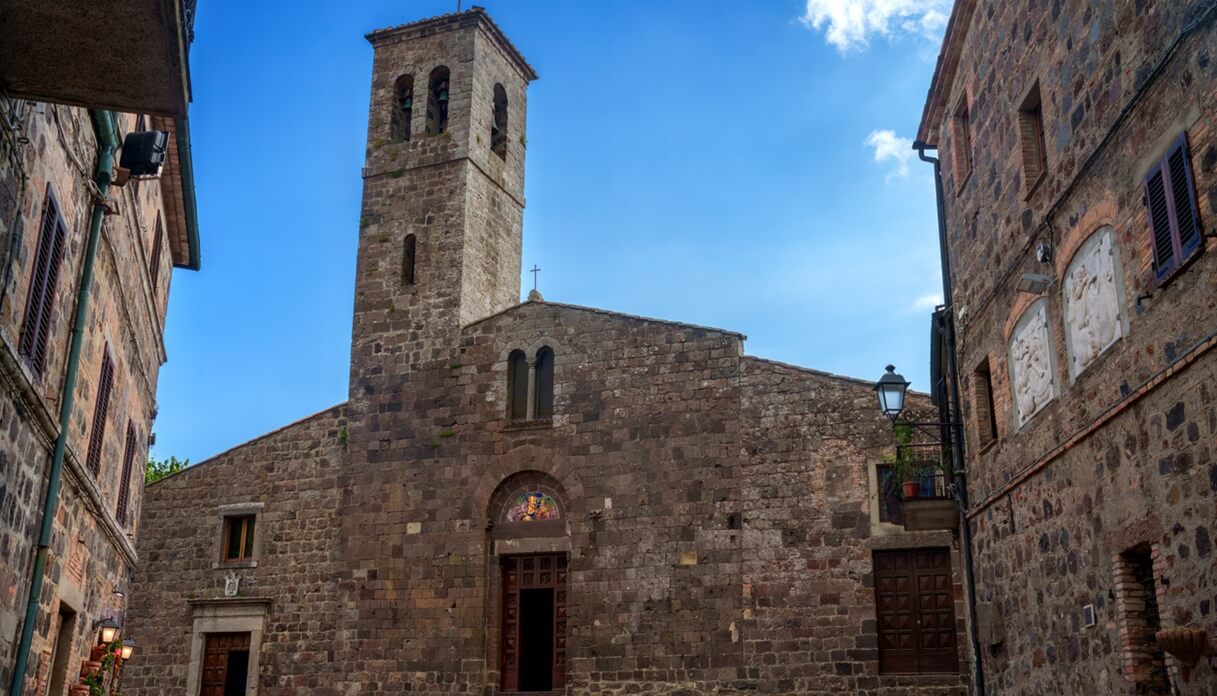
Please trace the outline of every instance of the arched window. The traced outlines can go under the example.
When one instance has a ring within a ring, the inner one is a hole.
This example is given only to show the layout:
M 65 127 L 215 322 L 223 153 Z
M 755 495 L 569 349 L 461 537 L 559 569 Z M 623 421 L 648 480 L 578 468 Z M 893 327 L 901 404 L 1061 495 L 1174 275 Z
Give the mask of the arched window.
M 554 366 L 554 351 L 548 347 L 543 347 L 537 352 L 536 361 L 534 419 L 550 419 L 553 415 Z
M 449 69 L 444 66 L 438 66 L 432 71 L 429 78 L 426 120 L 426 135 L 431 136 L 446 133 L 448 122 L 449 88 Z
M 493 107 L 491 125 L 491 150 L 502 159 L 506 160 L 507 144 L 508 110 L 508 103 L 505 90 L 501 84 L 494 85 Z
M 391 120 L 391 127 L 394 139 L 400 141 L 406 141 L 410 139 L 414 91 L 412 75 L 405 75 L 398 78 L 394 92 L 394 107 Z
M 414 234 L 408 234 L 404 240 L 403 251 L 402 280 L 404 284 L 409 285 L 415 284 L 416 254 L 416 238 Z
M 527 420 L 528 387 L 528 377 L 529 369 L 525 353 L 520 350 L 513 350 L 508 357 L 508 383 L 507 387 L 508 401 L 508 418 L 512 421 L 522 421 Z

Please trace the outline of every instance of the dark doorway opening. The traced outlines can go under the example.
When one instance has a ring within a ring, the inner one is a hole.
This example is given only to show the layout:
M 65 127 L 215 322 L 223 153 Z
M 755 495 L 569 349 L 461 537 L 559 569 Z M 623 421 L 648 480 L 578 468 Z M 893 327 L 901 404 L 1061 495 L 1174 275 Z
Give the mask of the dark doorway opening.
M 248 678 L 251 637 L 250 633 L 218 633 L 206 635 L 203 674 L 200 696 L 245 696 Z
M 503 559 L 503 589 L 501 663 L 501 692 L 540 692 L 561 691 L 565 686 L 566 638 L 567 630 L 567 559 L 564 555 L 509 556 Z
M 49 694 L 65 694 L 68 670 L 73 654 L 73 637 L 75 633 L 77 614 L 65 604 L 61 603 L 58 612 L 58 628 L 53 648 L 53 652 Z
M 553 687 L 553 631 L 554 589 L 526 589 L 521 591 L 520 654 L 520 691 L 550 691 Z
M 245 696 L 246 688 L 248 673 L 249 654 L 248 650 L 233 650 L 228 652 L 227 661 L 227 671 L 224 688 L 224 696 Z

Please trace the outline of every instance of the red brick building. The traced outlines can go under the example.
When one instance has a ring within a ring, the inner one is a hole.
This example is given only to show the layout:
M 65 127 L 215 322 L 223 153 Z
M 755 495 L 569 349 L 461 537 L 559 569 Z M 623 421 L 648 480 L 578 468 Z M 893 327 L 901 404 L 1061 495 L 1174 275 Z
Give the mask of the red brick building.
M 989 693 L 1215 694 L 1217 678 L 1208 659 L 1199 660 L 1189 679 L 1155 634 L 1160 629 L 1193 628 L 1217 635 L 1217 463 L 1217 360 L 1216 261 L 1207 249 L 1217 231 L 1217 4 L 1209 0 L 1006 3 L 959 0 L 954 9 L 917 137 L 940 152 L 960 390 L 967 429 L 967 451 L 982 663 Z
M 961 592 L 951 534 L 944 532 L 907 533 L 891 521 L 889 500 L 879 497 L 881 468 L 896 439 L 876 407 L 872 384 L 746 356 L 738 333 L 520 297 L 526 90 L 536 73 L 486 14 L 478 8 L 369 34 L 374 53 L 348 401 L 219 455 L 149 487 L 131 625 L 145 647 L 125 679 L 130 694 L 488 694 L 518 692 L 586 694 L 940 694 L 961 692 Z

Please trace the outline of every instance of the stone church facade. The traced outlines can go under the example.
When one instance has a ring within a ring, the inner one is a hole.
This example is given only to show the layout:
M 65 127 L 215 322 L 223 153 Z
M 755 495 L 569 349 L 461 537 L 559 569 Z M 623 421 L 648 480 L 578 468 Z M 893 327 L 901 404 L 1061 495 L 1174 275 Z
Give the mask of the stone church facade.
M 1185 679 L 1185 664 L 1154 635 L 1162 629 L 1193 629 L 1217 636 L 1217 465 L 1214 460 L 1217 425 L 1217 316 L 1212 299 L 1217 262 L 1209 248 L 1217 231 L 1217 4 L 1212 1 L 1002 3 L 957 1 L 917 139 L 942 153 L 944 199 L 968 459 L 980 640 L 988 694 L 1217 694 L 1214 663 L 1202 657 Z
M 483 10 L 476 9 L 371 33 L 374 58 L 348 401 L 223 453 L 147 488 L 138 575 L 129 622 L 142 650 L 123 678 L 128 694 L 440 694 L 963 693 L 962 592 L 952 537 L 948 532 L 908 532 L 889 522 L 878 489 L 879 467 L 895 446 L 891 426 L 878 411 L 870 383 L 749 357 L 738 333 L 520 297 L 526 87 L 537 75 Z

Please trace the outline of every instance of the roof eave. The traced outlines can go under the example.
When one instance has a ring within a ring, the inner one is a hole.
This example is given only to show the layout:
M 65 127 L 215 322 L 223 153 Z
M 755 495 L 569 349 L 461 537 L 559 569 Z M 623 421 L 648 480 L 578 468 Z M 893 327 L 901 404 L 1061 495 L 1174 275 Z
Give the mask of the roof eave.
M 975 0 L 957 0 L 948 23 L 923 111 L 917 135 L 916 142 L 936 149 L 939 140 L 938 125 L 942 122 L 962 49 L 975 8 Z

